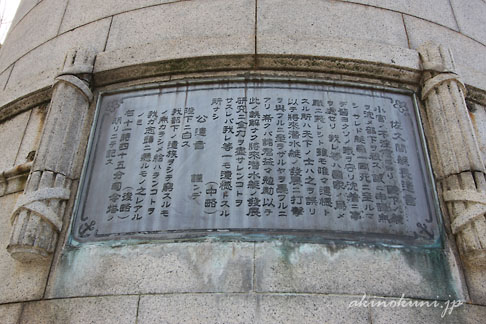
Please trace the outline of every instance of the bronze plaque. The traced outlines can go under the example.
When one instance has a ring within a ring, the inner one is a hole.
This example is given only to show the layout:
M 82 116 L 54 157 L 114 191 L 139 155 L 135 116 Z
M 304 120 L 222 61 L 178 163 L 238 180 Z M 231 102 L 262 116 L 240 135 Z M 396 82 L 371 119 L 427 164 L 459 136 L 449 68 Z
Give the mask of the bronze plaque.
M 75 240 L 88 241 L 127 238 L 158 238 L 205 234 L 217 231 L 224 233 L 299 233 L 327 238 L 341 237 L 349 239 L 364 238 L 402 243 L 430 244 L 436 241 L 439 234 L 437 217 L 412 94 L 344 86 L 293 82 L 262 81 L 228 82 L 195 84 L 103 94 L 100 99 L 78 203 L 73 231 Z

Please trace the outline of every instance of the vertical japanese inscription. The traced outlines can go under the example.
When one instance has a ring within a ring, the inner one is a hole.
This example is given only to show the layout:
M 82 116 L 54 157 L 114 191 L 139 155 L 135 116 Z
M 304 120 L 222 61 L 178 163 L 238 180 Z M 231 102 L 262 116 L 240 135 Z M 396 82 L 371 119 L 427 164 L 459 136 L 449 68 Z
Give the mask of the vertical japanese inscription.
M 241 230 L 308 230 L 339 235 L 358 235 L 430 243 L 438 237 L 437 223 L 427 179 L 412 99 L 409 95 L 334 86 L 278 83 L 229 83 L 142 90 L 102 96 L 74 230 L 77 240 L 96 240 L 117 237 L 159 236 L 172 231 Z M 91 231 L 83 230 L 86 223 L 91 224 Z

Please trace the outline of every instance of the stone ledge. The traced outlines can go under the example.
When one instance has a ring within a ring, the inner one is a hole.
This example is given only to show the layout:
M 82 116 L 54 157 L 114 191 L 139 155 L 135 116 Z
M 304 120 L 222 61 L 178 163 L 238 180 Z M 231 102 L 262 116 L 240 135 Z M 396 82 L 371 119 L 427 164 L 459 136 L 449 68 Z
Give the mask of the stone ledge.
M 402 67 L 389 64 L 385 64 L 378 62 L 370 62 L 359 60 L 346 59 L 333 57 L 320 57 L 301 55 L 278 55 L 266 54 L 256 56 L 257 68 L 261 69 L 278 70 L 291 70 L 315 72 L 320 72 L 338 74 L 367 77 L 378 79 L 397 81 L 408 84 L 418 84 L 421 76 L 421 72 L 407 67 Z
M 139 64 L 103 71 L 102 65 L 96 65 L 94 79 L 95 86 L 103 86 L 115 83 L 143 78 L 181 73 L 213 71 L 244 70 L 251 70 L 254 66 L 254 55 L 229 55 L 227 56 L 215 56 L 205 57 L 187 58 Z M 108 54 L 100 54 L 98 62 L 102 62 L 110 59 Z
M 126 66 L 112 69 L 113 65 L 104 64 L 119 55 L 119 51 L 100 53 L 97 59 L 95 70 L 95 86 L 103 86 L 135 79 L 166 75 L 188 73 L 216 71 L 247 70 L 251 71 L 256 69 L 263 70 L 282 71 L 318 72 L 358 76 L 402 82 L 408 84 L 419 84 L 421 72 L 411 67 L 406 67 L 378 62 L 331 57 L 323 57 L 304 55 L 280 55 L 274 54 L 250 55 L 237 55 L 207 56 L 169 60 L 164 60 L 155 62 L 139 63 L 139 60 L 129 61 L 123 61 Z
M 359 4 L 366 6 L 370 6 L 398 12 L 409 15 L 415 16 L 424 20 L 431 21 L 435 23 L 452 29 L 457 30 L 457 26 L 454 18 L 454 14 L 448 0 L 429 0 L 428 4 L 425 7 L 423 0 L 409 0 L 405 1 L 397 0 L 393 1 L 367 0 L 338 0 L 341 1 Z
M 321 73 L 337 76 L 341 75 L 340 79 L 348 77 L 355 78 L 357 83 L 361 77 L 365 83 L 371 80 L 379 80 L 392 83 L 391 87 L 400 84 L 418 86 L 421 76 L 421 71 L 411 67 L 360 60 L 334 57 L 321 57 L 301 55 L 284 55 L 262 54 L 256 56 L 251 54 L 196 57 L 143 63 L 139 63 L 139 59 L 124 61 L 125 66 L 116 67 L 112 63 L 104 65 L 120 55 L 120 51 L 98 53 L 95 70 L 94 83 L 97 88 L 124 82 L 146 80 L 160 76 L 183 78 L 185 74 L 204 73 L 209 77 L 211 73 L 232 72 L 237 73 L 258 71 L 284 74 L 297 72 L 302 73 L 309 73 L 309 78 L 316 77 L 316 73 Z M 44 87 L 5 104 L 0 109 L 0 122 L 17 114 L 49 100 L 52 93 L 52 87 Z M 474 84 L 467 84 L 469 94 L 468 98 L 482 104 L 486 104 L 486 90 L 480 89 Z
M 0 107 L 0 122 L 1 122 L 36 106 L 38 106 L 49 101 L 52 94 L 52 87 L 48 86 L 50 87 L 45 87 L 25 95 L 10 102 L 6 104 L 2 107 Z
M 0 172 L 0 197 L 12 193 L 23 191 L 28 176 L 32 166 L 32 162 L 28 162 L 23 164 L 18 165 L 13 168 Z

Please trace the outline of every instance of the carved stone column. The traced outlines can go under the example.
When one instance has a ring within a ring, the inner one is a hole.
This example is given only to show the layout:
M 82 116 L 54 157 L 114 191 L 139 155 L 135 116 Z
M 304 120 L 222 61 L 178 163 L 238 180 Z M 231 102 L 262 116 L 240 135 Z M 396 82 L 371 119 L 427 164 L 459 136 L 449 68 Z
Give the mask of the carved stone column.
M 18 200 L 11 218 L 13 227 L 9 244 L 7 248 L 12 257 L 20 261 L 25 262 L 48 258 L 54 251 L 59 234 L 62 228 L 62 219 L 67 200 L 70 198 L 70 189 L 75 168 L 74 162 L 78 153 L 83 128 L 87 118 L 88 108 L 93 97 L 89 87 L 90 76 L 93 68 L 94 54 L 89 51 L 73 50 L 67 54 L 62 73 L 56 78 L 54 89 L 39 147 L 23 194 Z
M 432 152 L 432 161 L 439 189 L 446 204 L 451 223 L 450 228 L 455 237 L 463 261 L 470 266 L 486 266 L 486 185 L 485 168 L 465 100 L 466 88 L 456 72 L 452 55 L 447 49 L 429 43 L 422 46 L 419 51 L 423 63 L 424 73 L 424 82 L 422 90 L 422 99 L 425 103 L 427 120 L 430 132 L 429 145 Z

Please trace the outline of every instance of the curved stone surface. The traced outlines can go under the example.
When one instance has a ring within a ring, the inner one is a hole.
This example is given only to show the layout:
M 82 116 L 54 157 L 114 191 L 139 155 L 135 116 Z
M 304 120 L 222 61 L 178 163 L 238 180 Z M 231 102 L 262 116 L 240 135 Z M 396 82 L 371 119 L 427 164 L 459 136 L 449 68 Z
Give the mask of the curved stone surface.
M 17 99 L 51 85 L 67 50 L 74 46 L 89 46 L 106 59 L 96 64 L 95 71 L 119 69 L 139 64 L 202 56 L 219 56 L 247 54 L 275 54 L 338 57 L 354 60 L 375 62 L 400 67 L 419 69 L 419 63 L 415 48 L 425 41 L 432 40 L 451 47 L 467 84 L 486 89 L 486 65 L 481 58 L 486 56 L 484 17 L 480 14 L 486 10 L 485 1 L 435 0 L 426 6 L 420 1 L 351 0 L 333 1 L 248 0 L 231 1 L 187 0 L 139 0 L 131 2 L 82 0 L 77 1 L 59 0 L 23 0 L 5 43 L 0 50 L 0 108 Z M 45 24 L 42 18 L 49 14 L 49 23 Z
M 25 155 L 40 150 L 37 138 L 35 108 L 50 101 L 55 78 L 62 71 L 66 52 L 74 47 L 94 50 L 96 56 L 92 86 L 95 97 L 102 91 L 168 81 L 220 77 L 291 77 L 364 83 L 412 90 L 419 94 L 423 69 L 417 49 L 424 42 L 433 41 L 451 49 L 460 75 L 466 84 L 470 117 L 484 158 L 486 137 L 483 131 L 486 120 L 486 0 L 395 0 L 131 0 L 23 0 L 6 41 L 0 49 L 0 164 L 0 172 L 24 163 Z M 317 244 L 260 238 L 262 242 L 217 242 L 218 238 L 187 242 L 145 241 L 117 241 L 71 246 L 69 234 L 73 196 L 68 202 L 53 262 L 21 265 L 8 255 L 6 249 L 12 227 L 8 220 L 18 195 L 10 194 L 0 198 L 0 272 L 4 283 L 0 287 L 0 316 L 5 321 L 27 323 L 108 322 L 252 322 L 259 323 L 292 322 L 312 323 L 316 321 L 373 323 L 390 322 L 442 322 L 439 309 L 383 309 L 349 308 L 349 304 L 367 293 L 372 298 L 396 300 L 403 294 L 412 300 L 457 299 L 469 302 L 444 321 L 474 323 L 484 317 L 486 301 L 484 271 L 470 271 L 461 263 L 446 213 L 442 248 L 410 250 L 388 246 Z M 94 120 L 95 108 L 93 103 L 88 109 L 85 128 L 78 130 L 80 144 L 73 157 L 58 160 L 66 164 L 74 163 L 72 178 L 73 195 L 78 182 L 90 124 Z M 485 189 L 484 176 L 464 181 L 466 175 L 456 175 L 458 188 L 477 183 Z M 429 130 L 432 121 L 423 118 L 425 137 L 439 136 Z M 419 102 L 422 117 L 427 117 L 424 109 Z M 48 149 L 61 150 L 61 144 Z M 437 148 L 430 146 L 433 155 Z

